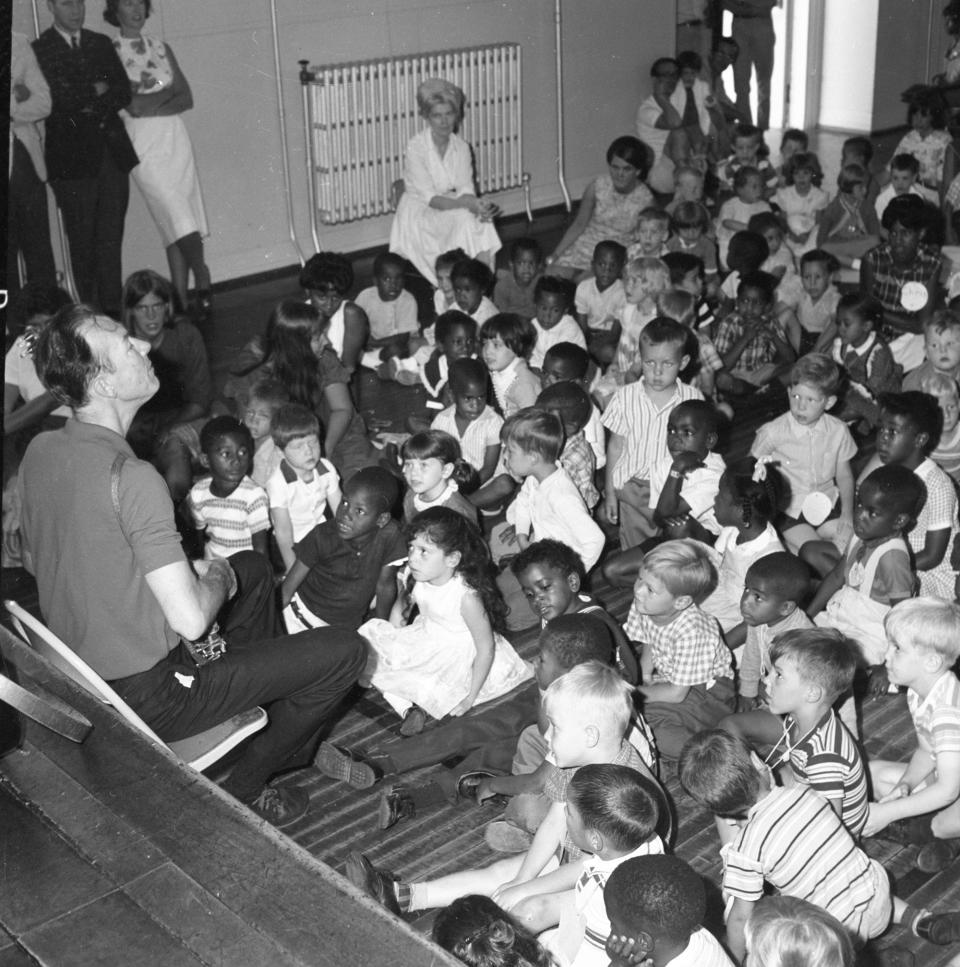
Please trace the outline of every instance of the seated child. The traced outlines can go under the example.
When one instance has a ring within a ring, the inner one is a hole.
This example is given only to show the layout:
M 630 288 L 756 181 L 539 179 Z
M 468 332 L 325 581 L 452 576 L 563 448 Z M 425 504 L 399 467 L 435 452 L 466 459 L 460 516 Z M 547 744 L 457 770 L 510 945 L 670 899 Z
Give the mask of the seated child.
M 571 342 L 586 348 L 586 340 L 579 324 L 570 313 L 571 306 L 570 295 L 571 283 L 554 276 L 544 276 L 537 282 L 534 292 L 535 314 L 531 322 L 535 337 L 535 342 L 529 357 L 529 365 L 535 370 L 539 370 L 542 366 L 545 353 L 554 345 L 561 342 Z
M 493 296 L 493 300 L 498 312 L 517 314 L 529 320 L 535 314 L 534 301 L 534 291 L 542 270 L 543 254 L 540 245 L 535 239 L 524 237 L 516 240 L 511 244 L 509 256 L 509 267 L 497 270 Z
M 955 483 L 960 479 L 960 384 L 953 378 L 938 372 L 934 372 L 926 377 L 921 383 L 920 389 L 925 393 L 936 397 L 943 419 L 942 430 L 937 447 L 931 452 L 931 459 L 953 479 Z
M 193 485 L 187 497 L 187 505 L 196 529 L 205 534 L 204 559 L 226 558 L 243 550 L 255 550 L 265 555 L 269 555 L 268 536 L 270 525 L 269 503 L 266 492 L 248 476 L 253 443 L 249 429 L 231 416 L 218 416 L 208 421 L 200 432 L 201 464 L 211 473 Z
M 358 627 L 364 620 L 374 599 L 374 617 L 388 618 L 397 595 L 396 575 L 398 565 L 406 556 L 406 542 L 390 513 L 398 498 L 399 488 L 395 477 L 382 467 L 368 467 L 360 470 L 346 482 L 335 516 L 314 527 L 294 548 L 295 560 L 281 584 L 281 601 L 284 623 L 289 634 L 327 625 Z
M 585 389 L 574 381 L 557 382 L 542 391 L 536 405 L 557 415 L 563 425 L 565 440 L 560 456 L 560 464 L 574 483 L 589 511 L 593 510 L 599 501 L 599 492 L 595 484 L 596 464 L 594 452 L 584 434 L 584 429 L 593 413 L 593 405 Z
M 438 316 L 433 328 L 434 346 L 422 346 L 411 356 L 405 359 L 392 358 L 390 371 L 392 378 L 404 385 L 422 385 L 427 394 L 426 409 L 437 410 L 450 403 L 448 385 L 450 365 L 457 360 L 474 357 L 476 349 L 477 324 L 471 317 L 457 309 L 450 309 Z M 414 419 L 422 420 L 421 416 L 408 419 L 408 424 L 412 429 Z
M 575 307 L 577 318 L 586 335 L 589 352 L 602 367 L 612 362 L 620 334 L 620 317 L 626 304 L 624 285 L 621 278 L 626 260 L 626 249 L 616 241 L 604 240 L 596 245 L 591 263 L 592 275 L 579 283 L 576 290 Z
M 820 967 L 853 967 L 855 960 L 854 948 L 848 931 L 831 915 L 824 910 L 806 901 L 788 896 L 772 896 L 759 899 L 745 927 L 746 963 L 754 967 L 778 967 L 785 964 L 816 964 Z
M 665 211 L 672 217 L 680 205 L 685 203 L 704 204 L 704 173 L 698 168 L 691 165 L 680 165 L 675 167 L 673 175 L 674 185 L 674 192 L 670 201 L 665 207 Z M 674 231 L 672 225 L 670 231 Z
M 327 511 L 335 514 L 341 498 L 338 474 L 332 463 L 322 457 L 319 435 L 319 421 L 314 413 L 300 404 L 290 403 L 281 407 L 274 416 L 272 435 L 275 445 L 282 451 L 283 459 L 268 481 L 266 488 L 270 503 L 270 516 L 285 571 L 295 563 L 294 544 L 302 539 L 318 524 L 327 518 Z
M 888 683 L 883 661 L 886 650 L 883 622 L 892 605 L 913 596 L 915 581 L 909 548 L 903 535 L 913 524 L 924 498 L 920 479 L 905 467 L 889 465 L 873 471 L 860 483 L 854 513 L 854 532 L 840 561 L 821 583 L 808 609 L 808 614 L 819 626 L 836 628 L 859 641 L 870 678 L 870 692 L 875 696 L 885 693 Z M 851 698 L 844 703 L 842 714 L 851 731 L 858 735 L 855 714 Z
M 645 327 L 656 315 L 656 298 L 669 288 L 669 271 L 660 259 L 640 258 L 629 262 L 625 268 L 624 283 L 626 304 L 621 315 L 620 325 L 621 331 L 613 364 L 604 378 L 612 387 L 635 381 L 639 375 L 638 359 L 640 335 Z M 604 394 L 609 395 L 610 389 L 605 387 Z
M 715 287 L 717 282 L 717 246 L 713 239 L 708 236 L 711 226 L 709 214 L 701 202 L 683 202 L 672 212 L 671 221 L 672 236 L 667 243 L 668 252 L 679 252 L 695 256 L 702 261 L 705 280 L 709 288 Z
M 774 276 L 778 281 L 778 294 L 796 294 L 800 288 L 795 259 L 792 250 L 785 244 L 786 230 L 779 214 L 770 211 L 759 213 L 751 217 L 748 223 L 748 232 L 762 235 L 767 244 L 769 253 L 760 268 Z
M 703 610 L 718 620 L 724 632 L 727 643 L 739 658 L 739 651 L 746 639 L 746 627 L 742 624 L 740 604 L 744 590 L 746 573 L 753 563 L 767 554 L 783 551 L 783 546 L 772 523 L 783 489 L 780 475 L 768 463 L 747 459 L 727 467 L 720 479 L 714 505 L 714 516 L 721 529 L 712 549 L 708 549 L 718 573 L 716 588 L 701 604 Z
M 833 629 L 798 629 L 778 633 L 769 654 L 770 669 L 767 675 L 767 709 L 733 715 L 719 726 L 740 737 L 763 754 L 765 764 L 782 776 L 783 785 L 808 785 L 828 801 L 848 832 L 858 839 L 867 820 L 867 785 L 863 760 L 856 743 L 832 706 L 851 689 L 861 653 L 858 643 Z M 728 827 L 720 826 L 722 841 Z
M 279 465 L 282 455 L 272 439 L 273 418 L 281 406 L 290 401 L 289 392 L 283 384 L 273 378 L 265 378 L 254 384 L 250 389 L 243 415 L 243 421 L 250 431 L 254 447 L 250 476 L 253 481 L 264 488 L 271 475 Z
M 809 139 L 807 133 L 797 128 L 787 128 L 781 136 L 780 155 L 780 164 L 777 170 L 778 176 L 778 188 L 782 188 L 788 184 L 786 175 L 788 166 L 794 156 L 798 153 L 807 152 L 809 148 Z
M 432 429 L 411 435 L 401 447 L 402 472 L 408 488 L 403 501 L 403 520 L 408 523 L 418 514 L 430 507 L 443 506 L 462 514 L 470 523 L 477 525 L 477 510 L 459 490 L 469 491 L 476 486 L 477 474 L 468 462 L 464 460 L 457 439 L 442 430 Z
M 713 726 L 734 709 L 734 685 L 730 651 L 722 639 L 718 623 L 698 606 L 716 585 L 716 572 L 705 547 L 697 542 L 685 539 L 663 543 L 646 554 L 634 590 L 634 599 L 624 628 L 629 638 L 642 643 L 641 666 L 644 682 L 636 689 L 643 697 L 643 714 L 654 734 L 661 757 L 676 760 L 687 739 L 704 726 Z
M 657 316 L 674 320 L 689 330 L 685 349 L 690 361 L 687 367 L 680 373 L 680 379 L 696 387 L 708 398 L 712 398 L 715 392 L 714 381 L 714 373 L 722 368 L 722 362 L 706 331 L 696 329 L 698 299 L 693 293 L 674 288 L 663 293 L 657 299 Z M 700 356 L 704 350 L 704 359 Z
M 450 276 L 454 291 L 456 306 L 474 320 L 478 326 L 482 326 L 487 320 L 496 315 L 498 311 L 495 305 L 485 293 L 490 290 L 493 280 L 492 272 L 485 263 L 477 259 L 468 258 L 460 261 L 452 268 Z
M 923 325 L 925 361 L 904 378 L 902 387 L 904 391 L 920 390 L 924 379 L 934 373 L 939 373 L 955 380 L 960 379 L 960 316 L 949 310 L 939 310 Z
M 404 289 L 405 259 L 391 252 L 381 252 L 375 259 L 373 265 L 374 285 L 362 290 L 357 296 L 356 305 L 366 313 L 370 325 L 361 365 L 380 371 L 381 365 L 394 358 L 410 357 L 410 337 L 419 331 L 416 299 Z M 391 375 L 391 370 L 384 366 L 382 370 L 384 376 Z
M 908 124 L 913 129 L 904 135 L 894 150 L 894 155 L 908 153 L 914 156 L 920 164 L 919 179 L 920 184 L 939 193 L 943 185 L 946 162 L 953 149 L 952 135 L 947 129 L 948 114 L 946 101 L 942 94 L 934 88 L 927 88 L 910 97 L 908 101 Z
M 543 705 L 548 723 L 546 737 L 554 762 L 544 789 L 552 805 L 537 830 L 529 851 L 499 860 L 486 868 L 455 873 L 430 881 L 412 882 L 396 878 L 392 873 L 374 868 L 363 855 L 352 851 L 345 864 L 348 879 L 396 914 L 443 906 L 468 893 L 492 894 L 524 924 L 537 932 L 557 924 L 562 907 L 570 898 L 583 869 L 583 852 L 569 836 L 566 807 L 569 785 L 579 767 L 595 762 L 626 766 L 643 775 L 656 789 L 658 783 L 633 747 L 623 737 L 633 713 L 631 690 L 614 669 L 595 661 L 581 663 L 553 681 L 544 695 Z M 566 863 L 556 865 L 562 847 Z
M 583 499 L 568 475 L 557 463 L 564 438 L 563 428 L 558 416 L 543 409 L 531 408 L 516 414 L 505 421 L 501 434 L 506 471 L 524 482 L 516 497 L 507 509 L 506 523 L 496 526 L 489 541 L 495 563 L 520 551 L 537 539 L 552 538 L 562 541 L 580 554 L 587 572 L 595 565 L 605 544 L 604 534 L 590 516 Z M 509 608 L 507 627 L 515 631 L 529 626 L 528 610 L 515 577 L 511 572 L 503 572 L 496 580 Z
M 582 871 L 575 884 L 573 905 L 562 912 L 558 929 L 541 935 L 542 942 L 561 962 L 576 967 L 608 967 L 609 961 L 605 946 L 611 927 L 604 901 L 605 886 L 611 876 L 621 865 L 639 857 L 663 856 L 664 845 L 657 833 L 659 815 L 657 791 L 649 781 L 629 767 L 609 764 L 588 764 L 577 770 L 569 785 L 567 804 L 568 828 L 572 841 L 586 854 Z
M 432 940 L 469 967 L 552 967 L 552 958 L 531 932 L 488 897 L 474 894 L 456 899 L 436 915 L 432 930 Z
M 883 322 L 883 308 L 873 297 L 856 292 L 843 294 L 837 304 L 836 335 L 832 343 L 831 354 L 834 361 L 843 367 L 847 383 L 837 417 L 845 422 L 858 421 L 858 429 L 865 431 L 873 429 L 879 417 L 879 399 L 883 394 L 900 392 L 902 373 L 881 333 Z
M 502 633 L 505 606 L 490 575 L 489 551 L 478 530 L 461 515 L 446 507 L 431 507 L 414 518 L 407 527 L 410 535 L 407 565 L 400 575 L 406 591 L 397 598 L 388 620 L 373 618 L 357 629 L 371 646 L 367 664 L 359 680 L 366 687 L 375 686 L 402 719 L 401 734 L 410 736 L 423 730 L 428 715 L 438 719 L 447 715 L 460 716 L 474 706 L 505 694 L 532 675 Z M 418 606 L 419 614 L 408 624 L 412 603 Z
M 916 862 L 921 871 L 932 873 L 945 868 L 954 859 L 960 847 L 960 743 L 956 740 L 960 723 L 960 684 L 952 668 L 960 654 L 960 611 L 956 603 L 920 597 L 894 606 L 884 620 L 888 644 L 886 663 L 890 680 L 896 685 L 907 687 L 907 701 L 916 734 L 916 747 L 908 762 L 872 760 L 869 767 L 876 801 L 870 803 L 866 834 L 922 847 Z
M 437 279 L 437 287 L 434 293 L 434 309 L 437 317 L 450 310 L 458 308 L 451 278 L 451 274 L 454 266 L 468 257 L 462 248 L 457 248 L 441 253 L 435 261 L 435 272 Z M 431 344 L 433 340 L 427 339 Z
M 786 548 L 796 554 L 804 543 L 821 537 L 835 540 L 838 546 L 845 546 L 852 529 L 854 478 L 850 462 L 858 450 L 846 424 L 827 412 L 836 405 L 840 379 L 839 368 L 829 357 L 820 353 L 809 353 L 796 362 L 790 372 L 788 387 L 789 412 L 760 427 L 751 447 L 751 456 L 773 462 L 789 485 L 789 500 L 782 508 L 783 515 L 778 523 Z
M 828 802 L 807 786 L 776 787 L 769 772 L 740 739 L 720 729 L 698 733 L 684 748 L 680 762 L 680 782 L 694 800 L 734 827 L 733 840 L 721 852 L 724 867 L 722 889 L 731 906 L 727 916 L 727 946 L 737 959 L 744 957 L 744 929 L 767 884 L 783 895 L 810 901 L 835 916 L 853 935 L 860 946 L 885 931 L 891 919 L 909 926 L 919 935 L 939 943 L 953 941 L 940 939 L 941 933 L 953 934 L 955 914 L 932 915 L 891 897 L 889 879 L 883 867 L 860 850 Z
M 875 203 L 875 212 L 881 223 L 881 234 L 885 239 L 889 229 L 882 225 L 884 213 L 891 200 L 895 197 L 910 194 L 918 196 L 924 201 L 939 207 L 939 198 L 936 191 L 925 187 L 919 183 L 920 163 L 911 153 L 896 153 L 890 162 L 890 183 L 878 193 Z
M 716 221 L 716 234 L 719 252 L 719 264 L 721 268 L 728 268 L 727 255 L 730 241 L 736 232 L 747 230 L 749 219 L 760 212 L 770 211 L 770 205 L 764 200 L 764 188 L 761 173 L 756 167 L 745 166 L 738 169 L 733 178 L 734 196 L 723 203 L 719 210 Z
M 674 290 L 690 293 L 696 299 L 696 321 L 695 325 L 698 335 L 702 333 L 708 337 L 714 320 L 713 310 L 704 295 L 705 281 L 704 261 L 697 256 L 683 251 L 671 251 L 662 260 L 667 267 L 670 274 L 670 283 Z
M 328 343 L 349 374 L 353 373 L 359 362 L 368 335 L 369 325 L 366 315 L 356 304 L 346 299 L 354 282 L 354 273 L 352 265 L 346 257 L 338 253 L 328 252 L 319 252 L 307 260 L 300 273 L 299 284 L 306 291 L 309 301 L 320 315 L 320 322 L 326 329 Z
M 724 394 L 736 396 L 748 395 L 767 385 L 795 359 L 795 353 L 775 314 L 775 281 L 765 272 L 755 272 L 742 277 L 738 287 L 736 311 L 730 313 L 721 320 L 714 338 L 714 345 L 722 360 L 724 369 L 716 374 L 716 387 Z
M 838 193 L 822 212 L 817 233 L 817 246 L 837 258 L 841 266 L 859 270 L 859 261 L 866 252 L 880 242 L 880 225 L 875 208 L 867 199 L 869 175 L 865 168 L 859 164 L 851 163 L 842 166 L 837 180 Z
M 770 253 L 770 248 L 764 235 L 752 230 L 735 232 L 731 239 L 727 259 L 728 275 L 724 278 L 720 288 L 720 298 L 717 315 L 720 319 L 735 307 L 737 292 L 742 277 L 762 269 L 767 263 Z M 774 275 L 775 288 L 779 281 Z M 760 214 L 771 215 L 772 211 Z
M 721 529 L 714 515 L 714 504 L 725 465 L 721 456 L 711 451 L 717 440 L 718 414 L 710 404 L 700 400 L 690 400 L 676 405 L 669 415 L 667 425 L 667 454 L 652 466 L 650 477 L 650 503 L 654 521 L 662 531 L 662 535 L 650 539 L 639 546 L 608 556 L 603 565 L 604 577 L 615 587 L 631 587 L 635 581 L 646 552 L 666 539 L 689 537 L 711 544 Z
M 771 669 L 770 651 L 772 643 L 778 636 L 788 631 L 810 629 L 813 625 L 803 609 L 811 587 L 811 573 L 806 564 L 797 557 L 786 552 L 775 552 L 762 556 L 751 564 L 746 573 L 740 611 L 746 628 L 746 639 L 738 671 L 738 714 L 766 706 L 766 693 L 762 687 Z
M 610 925 L 605 951 L 611 967 L 631 967 L 638 964 L 650 964 L 659 967 L 733 967 L 733 963 L 713 935 L 701 925 L 706 914 L 706 893 L 702 878 L 682 859 L 668 855 L 642 855 L 625 860 L 610 874 L 603 891 L 603 899 Z
M 818 352 L 827 351 L 833 334 L 827 331 L 834 322 L 840 294 L 833 283 L 833 275 L 839 267 L 837 260 L 830 254 L 818 249 L 809 249 L 800 257 L 800 274 L 802 290 L 794 303 L 786 302 L 794 311 L 800 325 L 800 353 L 804 354 L 816 348 Z
M 700 391 L 678 382 L 678 374 L 690 361 L 684 350 L 688 331 L 672 320 L 656 319 L 645 328 L 640 339 L 640 356 L 643 372 L 641 380 L 617 390 L 604 414 L 602 423 L 610 431 L 605 472 L 605 514 L 610 523 L 620 525 L 621 547 L 625 550 L 658 533 L 649 502 L 651 468 L 668 452 L 666 442 L 668 415 L 678 403 L 692 399 L 703 399 Z
M 732 138 L 734 153 L 717 164 L 717 172 L 722 192 L 734 191 L 734 178 L 737 172 L 745 166 L 752 167 L 759 171 L 764 189 L 764 197 L 772 195 L 776 188 L 779 178 L 778 173 L 769 160 L 769 150 L 764 142 L 763 133 L 757 126 L 741 122 L 736 125 L 732 133 Z
M 798 258 L 816 246 L 816 229 L 823 210 L 828 204 L 829 196 L 820 186 L 823 174 L 818 158 L 813 152 L 796 152 L 784 166 L 785 186 L 778 188 L 772 199 L 784 215 L 788 229 L 787 245 Z
M 435 417 L 431 425 L 432 429 L 445 431 L 458 442 L 464 459 L 477 471 L 480 485 L 486 484 L 491 478 L 498 464 L 500 455 L 500 430 L 504 420 L 486 403 L 489 379 L 487 370 L 479 360 L 462 357 L 451 364 L 449 372 L 449 383 L 454 402 Z
M 651 206 L 642 210 L 637 217 L 636 230 L 636 241 L 627 248 L 626 258 L 628 263 L 641 258 L 658 259 L 667 252 L 666 243 L 669 236 L 670 216 L 661 209 Z
M 533 405 L 540 390 L 539 378 L 528 367 L 527 358 L 533 347 L 535 337 L 532 327 L 528 321 L 515 314 L 499 314 L 491 317 L 482 326 L 480 332 L 481 357 L 490 373 L 496 401 L 502 416 L 506 418 L 521 409 Z
M 559 382 L 573 382 L 589 392 L 591 362 L 589 354 L 579 346 L 572 343 L 557 343 L 546 354 L 540 376 L 541 388 L 545 389 Z M 606 461 L 606 439 L 599 409 L 591 398 L 591 414 L 583 431 L 594 453 L 597 469 L 602 469 Z

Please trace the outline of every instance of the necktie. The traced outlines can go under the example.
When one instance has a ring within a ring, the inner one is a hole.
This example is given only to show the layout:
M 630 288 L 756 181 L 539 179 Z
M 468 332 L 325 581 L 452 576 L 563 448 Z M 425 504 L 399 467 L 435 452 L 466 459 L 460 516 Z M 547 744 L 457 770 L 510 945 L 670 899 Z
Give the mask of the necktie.
M 79 41 L 77 35 L 71 35 L 71 46 L 73 51 L 75 52 L 79 51 Z
M 685 87 L 685 95 L 686 99 L 682 119 L 682 123 L 684 127 L 699 127 L 699 116 L 694 97 L 692 87 Z

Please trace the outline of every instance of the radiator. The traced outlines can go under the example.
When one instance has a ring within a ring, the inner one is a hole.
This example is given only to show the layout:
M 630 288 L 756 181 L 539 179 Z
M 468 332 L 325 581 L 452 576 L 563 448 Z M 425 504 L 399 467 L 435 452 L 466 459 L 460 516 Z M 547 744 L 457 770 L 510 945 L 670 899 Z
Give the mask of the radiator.
M 483 194 L 522 187 L 528 190 L 529 177 L 522 172 L 522 122 L 521 49 L 516 43 L 488 46 L 328 66 L 311 66 L 301 60 L 309 191 L 312 211 L 323 224 L 338 224 L 390 213 L 394 206 L 394 183 L 403 176 L 403 161 L 407 142 L 426 123 L 419 116 L 415 92 L 420 82 L 431 77 L 442 77 L 461 87 L 466 97 L 465 115 L 459 133 L 472 146 L 479 191 Z

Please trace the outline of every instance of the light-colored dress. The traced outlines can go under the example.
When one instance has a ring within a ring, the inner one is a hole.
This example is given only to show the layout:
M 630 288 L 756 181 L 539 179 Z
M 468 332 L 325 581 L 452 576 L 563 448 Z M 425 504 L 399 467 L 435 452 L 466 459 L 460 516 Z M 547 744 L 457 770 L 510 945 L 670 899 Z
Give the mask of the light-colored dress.
M 589 269 L 596 244 L 604 240 L 613 240 L 628 248 L 635 240 L 638 217 L 642 210 L 654 204 L 653 196 L 646 184 L 640 182 L 628 195 L 616 192 L 610 174 L 603 174 L 594 181 L 595 206 L 589 222 L 581 234 L 565 252 L 557 258 L 555 265 L 581 270 Z
M 122 110 L 125 127 L 141 162 L 130 172 L 142 193 L 166 247 L 190 233 L 208 234 L 207 222 L 189 134 L 180 115 L 153 117 L 134 117 Z M 173 84 L 174 74 L 164 42 L 149 36 L 137 38 L 116 37 L 113 42 L 129 79 L 135 86 L 135 93 L 145 94 L 157 92 Z
M 451 134 L 445 154 L 441 157 L 434 143 L 431 130 L 427 128 L 411 139 L 407 147 L 404 169 L 404 189 L 391 228 L 389 250 L 408 259 L 431 284 L 437 286 L 434 264 L 439 254 L 461 247 L 470 258 L 487 251 L 492 254 L 501 249 L 501 242 L 494 226 L 466 209 L 441 210 L 430 207 L 429 202 L 435 196 L 454 198 L 475 193 L 471 153 L 468 144 L 455 134 Z
M 369 643 L 368 661 L 360 680 L 362 685 L 371 684 L 382 692 L 386 700 L 402 715 L 413 703 L 437 719 L 447 714 L 469 693 L 476 650 L 472 635 L 461 615 L 461 605 L 465 595 L 477 593 L 468 587 L 458 573 L 446 583 L 438 586 L 423 582 L 416 582 L 412 594 L 420 612 L 411 624 L 399 629 L 383 619 L 371 619 L 357 630 Z M 532 676 L 532 671 L 503 636 L 495 633 L 495 656 L 488 675 L 476 700 L 477 704 L 497 698 Z

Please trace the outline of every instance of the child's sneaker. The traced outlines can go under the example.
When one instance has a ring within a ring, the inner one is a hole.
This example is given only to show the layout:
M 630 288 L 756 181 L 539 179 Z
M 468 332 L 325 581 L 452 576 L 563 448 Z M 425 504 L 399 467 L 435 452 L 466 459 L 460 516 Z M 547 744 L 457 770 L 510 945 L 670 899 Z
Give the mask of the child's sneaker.
M 944 946 L 960 942 L 960 912 L 949 912 L 938 914 L 932 914 L 919 918 L 914 926 L 914 932 L 923 939 L 934 944 Z
M 490 848 L 498 852 L 514 854 L 524 852 L 529 848 L 532 842 L 532 836 L 527 831 L 507 820 L 498 820 L 487 825 L 484 832 L 484 840 Z
M 936 873 L 942 871 L 956 859 L 960 850 L 960 839 L 950 839 L 948 840 L 937 840 L 926 845 L 920 850 L 916 860 L 916 867 L 924 873 Z

